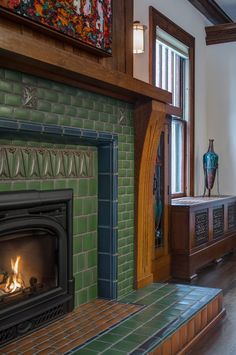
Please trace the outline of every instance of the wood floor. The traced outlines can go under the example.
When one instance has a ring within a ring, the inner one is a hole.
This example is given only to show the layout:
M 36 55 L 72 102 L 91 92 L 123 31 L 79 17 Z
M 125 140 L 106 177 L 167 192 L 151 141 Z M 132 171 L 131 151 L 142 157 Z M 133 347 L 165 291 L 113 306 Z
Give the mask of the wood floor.
M 219 323 L 217 327 L 211 330 L 202 340 L 188 355 L 236 355 L 236 252 L 223 258 L 222 262 L 210 266 L 201 271 L 197 279 L 192 282 L 192 284 L 202 286 L 215 287 L 223 289 L 224 297 L 224 304 L 227 313 L 224 319 Z

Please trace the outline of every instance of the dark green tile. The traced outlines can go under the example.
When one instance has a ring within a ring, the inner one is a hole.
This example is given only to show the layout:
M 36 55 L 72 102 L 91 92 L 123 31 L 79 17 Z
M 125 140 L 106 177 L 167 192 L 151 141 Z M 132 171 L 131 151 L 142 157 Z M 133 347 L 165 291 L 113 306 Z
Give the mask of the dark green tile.
M 113 349 L 116 350 L 124 351 L 128 353 L 129 352 L 133 351 L 133 350 L 138 347 L 137 346 L 138 344 L 134 342 L 130 342 L 123 340 L 121 340 L 121 341 L 115 344 L 111 349 L 111 354 L 113 354 Z
M 126 351 L 122 351 L 112 348 L 109 349 L 101 354 L 104 355 L 122 355 L 126 354 L 127 355 L 127 352 Z
M 86 347 L 87 348 L 83 348 L 79 350 L 75 350 L 73 353 L 73 355 L 78 355 L 76 354 L 81 355 L 94 355 L 98 353 L 94 350 L 91 350 Z
M 97 298 L 98 294 L 98 289 L 97 284 L 95 284 L 93 285 L 88 288 L 88 301 L 92 300 Z
M 102 335 L 103 336 L 99 337 L 99 341 L 100 340 L 107 343 L 112 344 L 116 342 L 120 342 L 119 341 L 121 338 L 122 337 L 118 334 L 111 334 L 111 332 L 106 333 L 108 334 Z
M 78 234 L 82 234 L 86 232 L 87 232 L 87 217 L 78 217 L 76 223 L 77 221 L 77 232 Z
M 20 106 L 21 104 L 21 96 L 17 95 L 10 94 L 6 94 L 5 97 L 5 102 L 7 105 L 14 106 Z
M 83 236 L 83 250 L 86 251 L 93 249 L 95 249 L 97 245 L 97 235 L 92 234 L 88 234 L 88 235 Z
M 80 237 L 75 237 L 73 240 L 73 250 L 75 254 L 80 253 L 82 250 L 82 238 Z M 81 258 L 84 259 L 84 258 L 85 257 Z
M 87 349 L 90 349 L 98 352 L 106 350 L 106 349 L 111 346 L 110 345 L 104 342 L 98 340 L 94 340 L 96 341 L 93 341 L 86 346 Z
M 122 336 L 127 335 L 133 331 L 129 329 L 122 325 L 121 325 L 117 327 L 115 327 L 115 328 L 111 330 L 110 334 L 118 334 Z
M 88 254 L 88 265 L 89 269 L 91 267 L 93 267 L 97 265 L 97 250 L 91 250 L 93 251 L 89 251 Z
M 0 91 L 10 92 L 11 94 L 12 90 L 12 83 L 7 82 L 2 80 L 0 80 Z
M 83 273 L 81 272 L 79 273 L 74 276 L 75 278 L 75 290 L 78 290 L 82 288 L 83 282 Z

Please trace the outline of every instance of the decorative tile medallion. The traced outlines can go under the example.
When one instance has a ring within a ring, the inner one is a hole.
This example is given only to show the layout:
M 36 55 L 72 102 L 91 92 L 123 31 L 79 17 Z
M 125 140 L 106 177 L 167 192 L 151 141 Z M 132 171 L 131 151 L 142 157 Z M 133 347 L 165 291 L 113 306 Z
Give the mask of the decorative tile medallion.
M 32 109 L 36 109 L 37 107 L 38 98 L 37 95 L 37 88 L 30 86 L 24 86 L 23 89 L 22 103 L 23 107 L 31 108 Z
M 45 179 L 64 178 L 87 177 L 91 177 L 93 174 L 93 156 L 91 151 L 76 150 L 68 149 L 58 149 L 36 148 L 26 147 L 0 146 L 0 179 L 11 179 L 15 180 L 28 179 Z
M 127 123 L 127 113 L 125 109 L 124 108 L 120 108 L 119 111 L 119 124 L 124 125 L 128 124 Z

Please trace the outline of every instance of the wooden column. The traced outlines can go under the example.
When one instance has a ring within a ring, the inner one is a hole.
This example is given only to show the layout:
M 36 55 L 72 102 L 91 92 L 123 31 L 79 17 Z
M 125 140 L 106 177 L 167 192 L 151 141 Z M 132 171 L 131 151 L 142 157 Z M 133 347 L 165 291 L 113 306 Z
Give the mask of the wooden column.
M 161 131 L 164 125 L 166 114 L 166 107 L 164 103 L 154 101 L 150 101 L 144 104 L 137 105 L 135 112 L 135 120 L 134 124 L 135 132 L 135 166 L 136 188 L 136 202 L 135 206 L 136 224 L 136 288 L 141 288 L 153 281 L 152 267 L 152 263 L 154 243 L 154 218 L 153 195 L 153 185 L 154 173 L 157 150 L 159 143 Z

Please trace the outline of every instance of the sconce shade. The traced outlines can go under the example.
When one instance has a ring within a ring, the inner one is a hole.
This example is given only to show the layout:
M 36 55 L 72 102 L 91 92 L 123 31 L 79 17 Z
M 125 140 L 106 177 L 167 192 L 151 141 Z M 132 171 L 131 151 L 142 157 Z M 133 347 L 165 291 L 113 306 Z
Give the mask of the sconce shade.
M 142 24 L 138 21 L 134 21 L 136 22 L 133 22 L 133 53 L 137 54 L 142 53 L 144 53 L 144 39 L 146 26 Z

